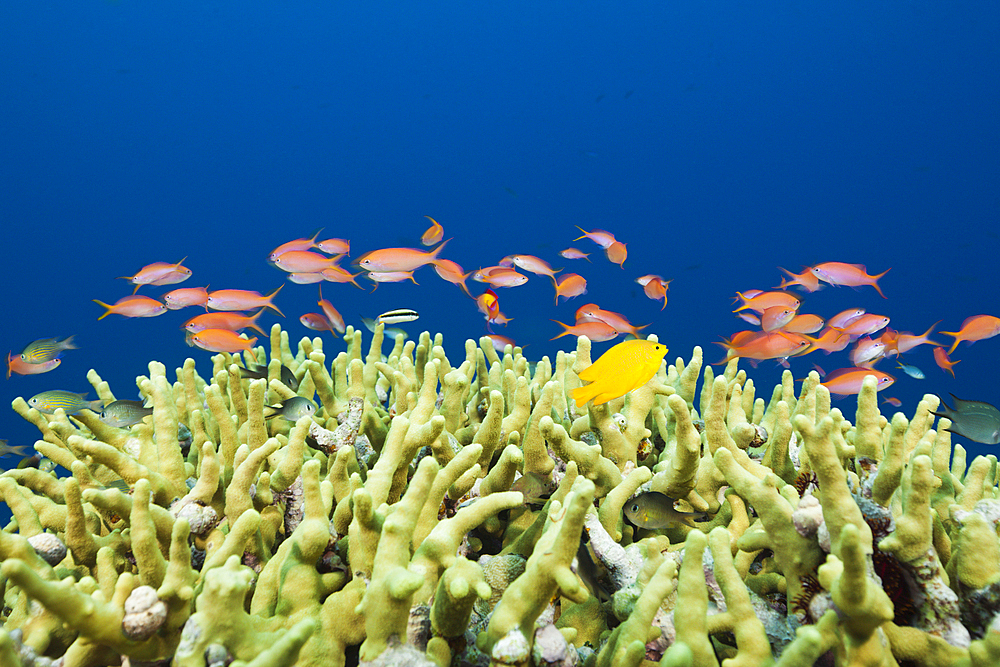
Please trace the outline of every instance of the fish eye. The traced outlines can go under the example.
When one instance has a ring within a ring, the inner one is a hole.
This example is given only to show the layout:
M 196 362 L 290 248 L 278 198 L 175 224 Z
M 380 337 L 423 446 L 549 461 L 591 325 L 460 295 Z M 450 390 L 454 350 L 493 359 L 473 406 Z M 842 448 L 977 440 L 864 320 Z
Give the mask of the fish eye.
M 638 505 L 639 504 L 632 504 L 631 509 L 632 512 L 637 512 L 639 508 Z

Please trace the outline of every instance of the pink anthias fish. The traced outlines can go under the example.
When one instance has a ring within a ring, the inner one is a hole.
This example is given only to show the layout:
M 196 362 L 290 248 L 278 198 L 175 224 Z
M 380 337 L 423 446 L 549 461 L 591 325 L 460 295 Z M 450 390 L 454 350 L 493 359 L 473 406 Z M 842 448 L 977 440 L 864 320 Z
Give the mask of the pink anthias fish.
M 214 310 L 231 311 L 250 310 L 255 308 L 264 307 L 270 308 L 283 317 L 283 313 L 271 302 L 284 285 L 265 296 L 255 291 L 235 289 L 221 290 L 210 292 L 207 302 L 208 308 Z
M 782 279 L 777 289 L 783 290 L 789 287 L 796 286 L 800 286 L 807 292 L 814 292 L 820 289 L 819 278 L 808 268 L 800 274 L 793 273 L 781 267 L 777 267 L 788 276 L 788 279 Z
M 876 391 L 880 391 L 892 385 L 896 381 L 894 377 L 884 372 L 869 368 L 852 367 L 835 370 L 827 374 L 820 383 L 832 393 L 842 395 L 854 395 L 860 392 L 865 378 L 870 375 L 876 378 Z
M 273 262 L 276 267 L 289 273 L 317 273 L 337 265 L 341 255 L 330 257 L 307 250 L 290 250 L 277 257 Z
M 317 243 L 315 247 L 325 253 L 332 255 L 340 255 L 344 254 L 349 255 L 350 247 L 350 241 L 345 239 L 331 238 Z
M 293 272 L 288 274 L 288 280 L 293 283 L 298 284 L 316 284 L 324 281 L 323 272 L 307 273 L 301 273 Z
M 30 363 L 22 359 L 21 356 L 9 352 L 7 359 L 7 378 L 9 379 L 12 373 L 20 375 L 31 375 L 45 373 L 54 369 L 61 364 L 61 359 L 57 357 L 47 361 L 39 363 Z
M 555 288 L 555 300 L 557 305 L 560 297 L 568 300 L 587 293 L 587 280 L 578 274 L 572 273 L 568 273 L 562 275 L 557 281 Z
M 443 259 L 439 259 L 432 262 L 436 273 L 445 281 L 458 285 L 469 298 L 474 298 L 465 283 L 465 281 L 470 274 L 463 271 L 462 267 L 452 260 Z
M 207 308 L 207 304 L 208 294 L 207 287 L 197 287 L 195 288 L 179 288 L 166 293 L 163 297 L 164 303 L 169 310 L 176 310 L 191 306 L 201 306 Z
M 509 257 L 514 265 L 526 271 L 540 275 L 547 275 L 552 281 L 555 286 L 556 283 L 555 274 L 563 269 L 554 269 L 545 261 L 535 256 L 519 254 Z
M 563 332 L 549 340 L 554 340 L 563 336 L 571 335 L 576 336 L 585 336 L 594 342 L 602 342 L 612 340 L 621 334 L 616 329 L 602 321 L 595 320 L 591 321 L 579 322 L 573 325 L 568 325 L 556 320 L 551 320 L 564 328 Z
M 667 302 L 667 292 L 671 281 L 665 280 L 660 276 L 655 274 L 649 274 L 637 278 L 636 282 L 643 286 L 644 292 L 647 297 L 653 300 L 663 300 L 661 310 L 663 310 Z
M 413 276 L 413 270 L 406 271 L 373 271 L 368 273 L 366 277 L 376 283 L 371 292 L 376 290 L 379 283 L 384 283 L 401 282 L 409 280 L 415 284 L 419 285 Z
M 639 338 L 639 331 L 651 325 L 645 325 L 637 327 L 629 322 L 625 316 L 619 313 L 602 309 L 596 304 L 591 303 L 581 306 L 576 312 L 576 322 L 579 324 L 588 321 L 600 321 L 610 326 L 619 333 L 627 333 Z
M 584 234 L 573 241 L 588 238 L 605 250 L 616 242 L 614 235 L 604 230 L 595 229 L 589 232 L 578 226 L 577 227 Z
M 316 247 L 315 242 L 323 228 L 321 228 L 309 239 L 302 238 L 289 241 L 280 245 L 269 254 L 268 261 L 273 262 L 284 253 L 291 251 L 305 251 Z
M 852 320 L 844 326 L 835 328 L 843 333 L 853 336 L 862 336 L 874 333 L 886 327 L 890 321 L 890 317 L 874 314 L 865 314 Z
M 627 256 L 626 244 L 625 244 L 617 240 L 606 248 L 605 249 L 605 255 L 610 262 L 617 264 L 622 268 Z
M 328 321 L 339 333 L 343 334 L 346 330 L 346 326 L 342 316 L 330 302 L 322 297 L 322 291 L 320 287 L 318 306 L 319 305 L 324 315 Z
M 768 332 L 784 328 L 796 315 L 796 311 L 786 306 L 775 306 L 765 309 L 761 314 L 760 319 L 760 325 L 763 330 Z
M 266 332 L 256 323 L 265 309 L 261 308 L 254 315 L 246 316 L 238 312 L 216 312 L 199 315 L 185 322 L 182 327 L 193 334 L 206 329 L 222 329 L 239 332 L 246 328 L 251 328 L 266 336 Z
M 486 283 L 495 288 L 505 288 L 521 286 L 528 281 L 528 277 L 512 268 L 500 267 L 489 267 L 488 271 L 483 269 L 479 271 L 482 277 L 482 282 Z
M 299 317 L 301 323 L 308 328 L 317 331 L 328 331 L 336 336 L 336 333 L 328 319 L 322 313 L 305 313 Z
M 929 339 L 929 336 L 940 321 L 931 325 L 923 334 L 915 335 L 908 332 L 900 332 L 887 328 L 882 334 L 880 339 L 886 346 L 886 356 L 892 356 L 905 353 L 918 346 L 924 344 L 940 347 L 941 344 Z
M 855 287 L 869 285 L 875 288 L 882 298 L 886 298 L 878 284 L 878 279 L 885 275 L 891 268 L 876 275 L 868 275 L 866 267 L 860 264 L 853 264 L 838 262 L 826 262 L 811 267 L 810 271 L 820 280 L 834 286 L 848 286 Z
M 128 318 L 151 317 L 161 315 L 167 311 L 166 305 L 152 298 L 139 295 L 132 295 L 121 298 L 113 304 L 108 304 L 96 299 L 92 300 L 107 310 L 97 319 L 99 320 L 111 314 L 117 314 Z
M 386 248 L 369 251 L 358 258 L 355 263 L 367 272 L 387 273 L 411 272 L 437 259 L 440 252 L 448 243 L 450 239 L 443 242 L 432 251 L 426 252 L 410 248 Z
M 147 265 L 134 275 L 119 277 L 130 281 L 136 285 L 133 294 L 143 285 L 159 286 L 180 283 L 190 277 L 193 272 L 188 268 L 181 265 L 185 258 L 174 264 L 158 262 Z
M 569 247 L 559 252 L 559 255 L 567 259 L 586 259 L 589 263 L 589 253 L 585 253 L 573 247 Z
M 1000 318 L 988 315 L 978 315 L 966 319 L 958 332 L 939 332 L 956 338 L 948 351 L 949 355 L 955 351 L 960 342 L 965 341 L 969 344 L 996 336 L 1000 333 Z
M 429 216 L 424 216 L 433 224 L 424 232 L 421 238 L 422 245 L 427 246 L 432 246 L 440 242 L 443 238 L 444 231 L 443 226 L 434 219 Z
M 246 338 L 232 331 L 225 329 L 205 329 L 189 335 L 190 339 L 195 346 L 208 351 L 234 353 L 242 350 L 256 363 L 257 359 L 252 346 L 258 341 L 257 337 Z

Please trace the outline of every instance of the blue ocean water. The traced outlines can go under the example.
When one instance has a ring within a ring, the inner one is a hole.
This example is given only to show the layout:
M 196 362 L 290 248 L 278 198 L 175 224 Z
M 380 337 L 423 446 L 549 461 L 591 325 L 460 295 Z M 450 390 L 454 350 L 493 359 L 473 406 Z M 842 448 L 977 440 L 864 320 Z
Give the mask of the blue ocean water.
M 292 284 L 264 259 L 276 245 L 315 232 L 351 239 L 352 257 L 385 246 L 418 246 L 429 215 L 441 222 L 450 241 L 443 255 L 471 271 L 515 252 L 535 255 L 588 278 L 589 294 L 556 306 L 548 279 L 534 276 L 522 287 L 498 290 L 502 312 L 515 319 L 504 329 L 533 359 L 575 346 L 572 337 L 549 341 L 585 302 L 623 313 L 686 359 L 698 344 L 714 362 L 725 355 L 715 343 L 747 327 L 731 313 L 735 291 L 777 287 L 782 273 L 829 260 L 863 264 L 883 277 L 884 300 L 870 288 L 830 288 L 805 296 L 801 311 L 827 316 L 854 306 L 890 316 L 893 328 L 919 333 L 940 319 L 939 329 L 956 330 L 969 315 L 1000 313 L 996 267 L 1000 253 L 999 6 L 992 2 L 683 3 L 509 2 L 260 3 L 13 0 L 0 6 L 0 205 L 5 240 L 0 346 L 16 353 L 33 339 L 75 334 L 78 345 L 51 374 L 6 379 L 0 395 L 0 437 L 30 446 L 39 434 L 6 406 L 47 389 L 87 390 L 86 371 L 95 368 L 121 399 L 136 397 L 135 379 L 156 359 L 172 370 L 192 356 L 207 376 L 210 353 L 187 347 L 179 324 L 196 313 L 190 309 L 148 319 L 104 318 L 92 299 L 112 302 L 132 291 L 123 277 L 152 262 L 184 260 L 194 274 L 184 285 L 271 291 L 285 283 L 276 304 L 293 339 L 312 334 L 296 318 L 316 309 L 317 286 Z M 381 285 L 375 292 L 326 283 L 323 293 L 352 324 L 391 308 L 414 307 L 422 317 L 406 329 L 442 331 L 449 356 L 461 359 L 464 339 L 486 333 L 474 303 L 426 267 L 410 283 Z M 902 375 L 885 393 L 899 398 L 907 415 L 927 391 L 998 403 L 999 338 L 958 348 L 955 379 L 935 367 L 928 346 L 905 357 L 927 373 L 923 381 Z M 576 241 L 577 227 L 610 229 L 629 249 L 623 269 L 607 261 L 591 241 Z M 651 272 L 672 280 L 666 307 L 645 297 L 635 278 Z M 797 379 L 817 363 L 828 371 L 848 364 L 846 353 L 791 359 Z M 748 371 L 766 395 L 783 370 L 772 361 Z M 591 262 L 562 260 L 556 252 L 571 245 L 592 253 Z M 324 333 L 324 348 L 336 354 L 344 343 Z M 957 438 L 974 454 L 996 450 Z M 138 293 L 159 296 L 173 287 L 143 288 Z M 851 398 L 837 403 L 853 420 Z

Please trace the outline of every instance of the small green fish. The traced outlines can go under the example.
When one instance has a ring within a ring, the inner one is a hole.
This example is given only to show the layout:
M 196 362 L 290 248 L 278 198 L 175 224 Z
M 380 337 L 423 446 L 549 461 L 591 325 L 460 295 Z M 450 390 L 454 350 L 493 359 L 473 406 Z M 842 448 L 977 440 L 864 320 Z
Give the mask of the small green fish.
M 557 487 L 552 480 L 547 476 L 532 472 L 528 472 L 517 479 L 511 486 L 511 491 L 521 492 L 524 498 L 524 504 L 532 509 L 537 509 L 543 506 Z
M 63 339 L 52 338 L 40 339 L 31 343 L 23 349 L 20 355 L 21 360 L 27 363 L 35 364 L 39 364 L 47 362 L 59 357 L 62 351 L 70 349 L 78 349 L 74 342 L 74 335 Z
M 279 416 L 289 421 L 294 422 L 303 417 L 312 416 L 317 410 L 316 404 L 308 398 L 296 396 L 289 399 L 277 405 L 271 406 L 265 406 L 265 410 L 272 410 L 264 415 L 265 419 L 268 419 Z
M 146 407 L 141 401 L 129 400 L 116 400 L 105 406 L 99 417 L 102 422 L 110 426 L 120 428 L 130 427 L 142 421 L 144 417 L 152 415 L 153 407 Z
M 693 520 L 708 518 L 705 512 L 680 512 L 674 508 L 675 500 L 659 492 L 647 492 L 638 495 L 629 500 L 624 509 L 625 516 L 635 526 L 652 530 L 662 529 L 674 523 L 682 523 L 694 527 Z
M 52 414 L 58 409 L 63 409 L 67 415 L 75 414 L 85 408 L 99 413 L 102 409 L 102 401 L 98 399 L 89 401 L 85 398 L 88 392 L 78 393 L 59 390 L 49 390 L 35 395 L 27 401 L 30 407 L 34 408 L 43 413 Z
M 27 445 L 13 446 L 9 446 L 7 439 L 0 439 L 0 457 L 13 454 L 23 457 L 27 456 Z
M 897 359 L 897 367 L 901 369 L 909 376 L 915 379 L 925 379 L 925 375 L 922 370 L 913 365 L 905 364 Z
M 945 430 L 983 444 L 1000 444 L 1000 411 L 991 404 L 979 401 L 958 399 L 954 394 L 950 394 L 955 405 L 955 409 L 950 408 L 942 399 L 941 404 L 941 412 L 931 413 L 936 416 L 946 418 L 952 421 L 952 425 Z

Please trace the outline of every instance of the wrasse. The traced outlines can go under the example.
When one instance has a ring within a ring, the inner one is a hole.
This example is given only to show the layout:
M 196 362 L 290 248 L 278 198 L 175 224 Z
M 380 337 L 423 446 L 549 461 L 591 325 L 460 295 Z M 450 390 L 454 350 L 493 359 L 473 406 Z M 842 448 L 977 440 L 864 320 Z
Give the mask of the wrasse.
M 578 324 L 588 321 L 601 321 L 615 329 L 619 333 L 628 333 L 638 338 L 639 331 L 651 325 L 645 325 L 637 327 L 629 322 L 622 314 L 612 311 L 605 310 L 600 308 L 595 304 L 585 304 L 576 311 L 576 320 Z
M 569 247 L 559 252 L 559 255 L 567 259 L 586 259 L 589 263 L 589 253 L 585 253 L 573 247 Z
M 627 256 L 627 251 L 626 244 L 616 240 L 605 249 L 605 255 L 610 262 L 617 264 L 622 268 Z
M 164 303 L 167 308 L 171 310 L 175 310 L 191 306 L 202 306 L 207 309 L 207 305 L 208 294 L 207 287 L 198 287 L 194 288 L 179 288 L 166 293 L 163 297 Z
M 960 360 L 952 361 L 942 347 L 935 347 L 933 353 L 934 359 L 939 368 L 949 373 L 955 378 L 955 374 L 953 368 L 956 364 L 960 363 Z
M 388 325 L 415 321 L 420 317 L 416 311 L 411 309 L 402 308 L 385 312 L 375 318 L 376 324 L 380 323 Z
M 30 343 L 24 348 L 20 354 L 20 361 L 30 364 L 41 364 L 58 358 L 64 350 L 74 349 L 78 349 L 74 342 L 74 335 L 63 339 L 51 338 L 40 339 Z
M 92 300 L 106 309 L 104 313 L 97 320 L 101 320 L 111 314 L 116 314 L 131 318 L 160 316 L 168 310 L 163 303 L 151 298 L 139 295 L 134 295 L 121 298 L 114 304 L 107 304 L 96 299 Z
M 284 318 L 284 314 L 271 302 L 284 285 L 265 296 L 255 291 L 234 289 L 210 291 L 207 301 L 207 307 L 213 310 L 230 311 L 250 310 L 261 307 L 270 308 Z
M 578 336 L 585 336 L 594 342 L 602 342 L 614 339 L 621 334 L 615 328 L 602 321 L 596 320 L 577 323 L 571 326 L 555 320 L 551 320 L 563 327 L 564 331 L 549 340 L 554 340 L 563 336 L 571 335 Z
M 142 268 L 134 276 L 121 276 L 120 279 L 125 279 L 136 285 L 133 293 L 141 286 L 145 284 L 158 286 L 182 282 L 192 275 L 190 268 L 181 266 L 186 257 L 175 264 L 156 262 Z
M 383 335 L 388 338 L 394 339 L 401 335 L 405 341 L 409 337 L 406 331 L 399 328 L 393 327 L 383 327 Z M 379 325 L 371 318 L 361 317 L 362 322 L 369 331 L 374 333 Z
M 577 227 L 584 234 L 573 241 L 584 239 L 586 237 L 598 245 L 603 249 L 606 249 L 613 244 L 616 240 L 613 234 L 604 230 L 596 229 L 589 232 L 578 226 Z
M 442 259 L 438 259 L 432 262 L 437 275 L 447 282 L 458 285 L 469 298 L 474 298 L 466 286 L 465 281 L 470 274 L 463 271 L 462 267 L 452 260 Z
M 88 392 L 78 393 L 59 390 L 49 390 L 38 394 L 27 400 L 29 406 L 43 413 L 52 414 L 58 409 L 63 409 L 67 415 L 75 414 L 84 409 L 89 409 L 96 412 L 100 412 L 102 408 L 102 401 L 98 399 L 88 401 L 85 397 Z
M 7 358 L 7 378 L 9 379 L 12 373 L 20 375 L 32 375 L 46 373 L 58 367 L 61 363 L 61 359 L 57 357 L 48 361 L 40 363 L 29 363 L 22 360 L 19 355 L 15 355 L 9 351 Z
M 273 260 L 273 264 L 280 269 L 289 273 L 317 273 L 337 265 L 341 256 L 327 257 L 321 254 L 305 250 L 292 250 L 284 253 Z
M 315 247 L 315 241 L 322 229 L 321 227 L 310 239 L 304 239 L 302 238 L 289 241 L 280 245 L 269 254 L 268 261 L 273 262 L 284 253 L 292 251 L 304 251 Z
M 800 274 L 793 273 L 779 266 L 778 269 L 787 275 L 788 279 L 782 279 L 778 287 L 781 290 L 794 286 L 800 286 L 806 291 L 811 293 L 820 289 L 819 278 L 808 268 Z
M 743 293 L 737 292 L 734 300 L 740 300 L 741 304 L 733 313 L 748 309 L 761 313 L 768 308 L 782 306 L 796 311 L 802 302 L 798 297 L 786 292 L 782 292 L 753 290 Z
M 839 369 L 828 373 L 821 383 L 825 387 L 832 393 L 844 395 L 854 395 L 860 392 L 865 377 L 870 375 L 876 377 L 876 392 L 886 388 L 894 383 L 895 378 L 888 374 L 874 369 L 866 368 L 852 367 Z
M 572 273 L 567 273 L 562 276 L 556 281 L 555 290 L 555 301 L 557 305 L 560 296 L 567 300 L 587 293 L 587 280 L 578 274 Z
M 232 331 L 225 329 L 204 329 L 191 335 L 190 340 L 196 346 L 207 351 L 233 353 L 241 351 L 247 353 L 256 364 L 257 359 L 252 346 L 258 341 L 257 337 L 247 339 Z
M 437 259 L 440 252 L 451 239 L 440 244 L 432 252 L 425 252 L 410 248 L 387 248 L 374 250 L 364 254 L 357 259 L 356 263 L 363 269 L 370 272 L 386 273 L 411 272 Z
M 978 315 L 966 319 L 958 332 L 949 332 L 943 331 L 939 333 L 954 337 L 955 341 L 949 349 L 948 354 L 952 354 L 960 342 L 965 341 L 971 344 L 977 341 L 987 339 L 1000 334 L 1000 318 L 988 315 Z
M 886 298 L 877 283 L 878 279 L 885 275 L 891 268 L 876 275 L 868 275 L 866 267 L 860 264 L 852 264 L 837 262 L 826 262 L 811 267 L 810 271 L 820 280 L 834 286 L 848 286 L 855 287 L 869 285 L 875 288 L 882 298 Z
M 235 332 L 239 332 L 246 328 L 252 328 L 267 337 L 266 332 L 256 324 L 263 311 L 263 307 L 251 316 L 245 316 L 238 312 L 229 312 L 207 313 L 197 316 L 185 322 L 182 328 L 193 333 L 207 329 L 225 329 Z
M 426 246 L 430 246 L 434 245 L 442 240 L 444 232 L 443 227 L 435 220 L 429 216 L 424 216 L 433 224 L 424 232 L 421 238 L 422 245 Z

